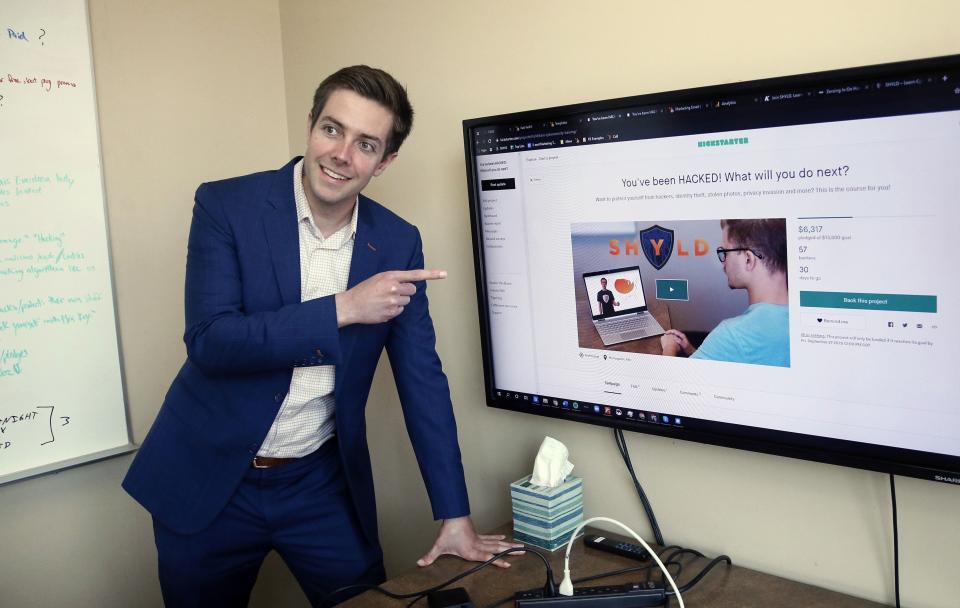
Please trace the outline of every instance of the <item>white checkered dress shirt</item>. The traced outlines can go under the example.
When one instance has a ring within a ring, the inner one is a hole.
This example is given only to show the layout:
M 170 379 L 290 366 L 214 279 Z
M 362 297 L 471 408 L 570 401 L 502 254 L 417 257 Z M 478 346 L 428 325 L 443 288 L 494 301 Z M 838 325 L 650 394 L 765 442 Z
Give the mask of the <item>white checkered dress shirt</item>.
M 257 455 L 268 457 L 302 457 L 311 453 L 334 434 L 334 399 L 335 365 L 294 367 L 289 391 Z M 335 233 L 324 239 L 314 222 L 304 191 L 302 180 L 303 159 L 293 169 L 293 184 L 298 220 L 302 302 L 345 291 L 347 286 L 357 222 L 357 205 L 355 203 L 351 222 Z

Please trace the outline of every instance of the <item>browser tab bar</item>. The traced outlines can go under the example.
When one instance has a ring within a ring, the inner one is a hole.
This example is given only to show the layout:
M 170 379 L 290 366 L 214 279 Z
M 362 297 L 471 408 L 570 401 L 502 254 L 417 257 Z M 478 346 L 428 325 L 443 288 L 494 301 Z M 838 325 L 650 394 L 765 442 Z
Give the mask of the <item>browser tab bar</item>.
M 784 104 L 803 107 L 806 121 L 811 115 L 824 122 L 881 115 L 885 108 L 893 108 L 902 103 L 923 103 L 932 111 L 960 109 L 960 74 L 938 71 L 899 77 L 861 79 L 786 89 L 780 88 L 745 90 L 738 95 L 734 92 L 718 98 L 692 99 L 670 103 L 655 103 L 608 111 L 586 108 L 584 113 L 536 120 L 522 119 L 515 123 L 478 127 L 473 130 L 475 151 L 479 154 L 511 153 L 554 147 L 570 147 L 707 132 L 738 131 L 749 126 L 782 126 L 790 123 L 790 115 L 782 111 Z M 922 86 L 930 91 L 918 102 L 915 90 Z

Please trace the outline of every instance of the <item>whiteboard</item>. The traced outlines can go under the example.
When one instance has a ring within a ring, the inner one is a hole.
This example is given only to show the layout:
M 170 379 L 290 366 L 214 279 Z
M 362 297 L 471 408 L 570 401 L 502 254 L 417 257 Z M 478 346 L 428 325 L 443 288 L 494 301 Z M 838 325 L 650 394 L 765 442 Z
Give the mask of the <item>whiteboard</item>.
M 110 261 L 87 8 L 85 0 L 4 0 L 0 8 L 0 282 L 0 484 L 130 450 Z

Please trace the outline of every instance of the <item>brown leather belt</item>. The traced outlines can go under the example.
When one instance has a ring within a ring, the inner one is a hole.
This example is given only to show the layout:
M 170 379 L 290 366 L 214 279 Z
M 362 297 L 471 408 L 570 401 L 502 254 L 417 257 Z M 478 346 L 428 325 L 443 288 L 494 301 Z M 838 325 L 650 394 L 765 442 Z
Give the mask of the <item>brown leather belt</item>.
M 279 458 L 273 457 L 255 456 L 251 463 L 253 468 L 260 469 L 266 469 L 271 468 L 299 460 L 298 458 Z

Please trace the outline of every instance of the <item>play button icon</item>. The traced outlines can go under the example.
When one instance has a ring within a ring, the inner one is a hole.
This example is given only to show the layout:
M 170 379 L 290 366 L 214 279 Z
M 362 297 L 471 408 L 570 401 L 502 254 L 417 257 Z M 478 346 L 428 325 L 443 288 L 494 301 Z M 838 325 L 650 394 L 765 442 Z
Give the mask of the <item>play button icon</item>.
M 677 300 L 686 301 L 689 299 L 688 288 L 688 284 L 687 280 L 677 279 L 656 279 L 656 298 L 662 300 Z

